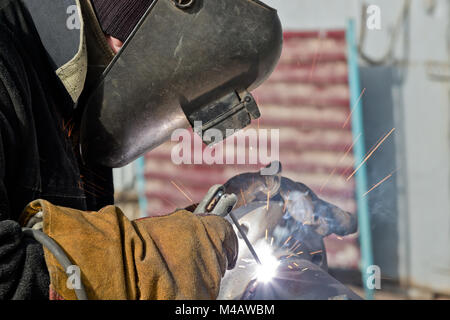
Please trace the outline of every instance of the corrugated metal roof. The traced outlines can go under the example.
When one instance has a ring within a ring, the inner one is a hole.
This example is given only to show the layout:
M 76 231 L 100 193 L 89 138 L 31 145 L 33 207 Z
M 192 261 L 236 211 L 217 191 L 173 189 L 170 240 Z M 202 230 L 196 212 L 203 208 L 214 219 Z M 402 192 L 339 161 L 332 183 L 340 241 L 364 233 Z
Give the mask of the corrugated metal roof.
M 353 141 L 350 124 L 344 126 L 350 113 L 347 71 L 345 31 L 332 31 L 328 32 L 304 32 L 286 33 L 282 56 L 279 64 L 270 78 L 253 93 L 259 104 L 262 116 L 260 120 L 253 122 L 251 129 L 269 129 L 274 128 L 280 130 L 280 160 L 283 165 L 283 175 L 306 184 L 324 199 L 333 203 L 350 212 L 356 212 L 354 193 L 354 180 L 346 181 L 347 174 L 352 171 L 354 158 L 351 152 L 346 153 L 351 147 Z M 147 154 L 146 176 L 148 181 L 147 192 L 149 203 L 149 214 L 163 214 L 199 201 L 213 184 L 223 183 L 236 174 L 257 169 L 262 165 L 174 165 L 171 160 L 171 152 L 175 142 L 166 144 Z M 331 237 L 327 242 L 330 266 L 356 267 L 359 255 L 354 236 L 341 241 Z

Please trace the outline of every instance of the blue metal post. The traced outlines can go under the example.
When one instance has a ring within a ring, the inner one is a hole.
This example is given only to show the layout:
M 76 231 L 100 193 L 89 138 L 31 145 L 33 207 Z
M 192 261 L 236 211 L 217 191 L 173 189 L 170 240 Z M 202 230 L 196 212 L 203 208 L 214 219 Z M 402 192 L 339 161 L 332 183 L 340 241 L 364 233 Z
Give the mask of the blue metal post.
M 141 157 L 141 158 L 137 159 L 135 164 L 136 166 L 136 174 L 137 190 L 139 199 L 140 215 L 142 217 L 146 217 L 147 215 L 147 203 L 146 190 L 145 167 L 145 156 Z
M 351 106 L 354 110 L 352 116 L 352 131 L 354 139 L 360 136 L 354 146 L 355 167 L 363 161 L 366 152 L 364 138 L 363 111 L 362 99 L 359 99 L 361 93 L 358 60 L 358 53 L 356 41 L 355 22 L 349 19 L 347 29 L 348 59 L 350 95 Z M 364 195 L 368 189 L 366 165 L 363 165 L 357 172 L 355 176 L 356 184 L 356 198 L 357 202 L 361 253 L 361 261 L 360 265 L 363 283 L 365 289 L 366 299 L 373 299 L 373 290 L 368 288 L 367 283 L 368 277 L 370 276 L 367 272 L 369 266 L 373 265 L 373 258 L 369 207 L 367 199 Z

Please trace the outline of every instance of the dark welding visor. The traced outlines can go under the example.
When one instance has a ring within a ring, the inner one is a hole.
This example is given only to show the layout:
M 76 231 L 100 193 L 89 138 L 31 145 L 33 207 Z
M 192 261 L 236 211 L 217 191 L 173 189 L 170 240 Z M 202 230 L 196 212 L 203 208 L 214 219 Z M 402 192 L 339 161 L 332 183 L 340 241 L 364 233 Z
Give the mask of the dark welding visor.
M 279 59 L 282 46 L 282 28 L 276 11 L 257 0 L 156 0 L 147 11 L 121 50 L 104 73 L 101 80 L 84 107 L 81 130 L 81 147 L 83 159 L 110 167 L 120 167 L 125 165 L 169 139 L 173 131 L 180 128 L 188 128 L 198 121 L 202 121 L 202 130 L 219 129 L 225 138 L 227 129 L 239 130 L 247 126 L 252 120 L 260 116 L 258 108 L 250 92 L 258 86 L 270 75 Z

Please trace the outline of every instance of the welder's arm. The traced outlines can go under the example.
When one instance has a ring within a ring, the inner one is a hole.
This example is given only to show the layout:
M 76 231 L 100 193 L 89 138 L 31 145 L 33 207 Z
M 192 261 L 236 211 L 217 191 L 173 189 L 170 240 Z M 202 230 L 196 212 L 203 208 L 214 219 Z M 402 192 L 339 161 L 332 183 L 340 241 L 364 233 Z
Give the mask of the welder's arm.
M 39 243 L 34 240 L 24 237 L 20 226 L 17 222 L 10 220 L 5 220 L 0 222 L 0 300 L 11 299 L 17 299 L 21 300 L 28 299 L 37 299 L 48 300 L 49 294 L 49 277 L 44 258 L 43 248 Z
M 56 241 L 65 250 L 70 260 L 81 269 L 81 279 L 85 287 L 89 299 L 139 299 L 143 300 L 162 299 L 215 299 L 219 293 L 221 279 L 227 269 L 234 267 L 237 258 L 238 246 L 237 238 L 230 224 L 225 220 L 216 216 L 198 216 L 184 210 L 179 211 L 167 216 L 129 221 L 117 207 L 109 206 L 98 212 L 86 212 L 55 206 L 43 200 L 39 200 L 30 204 L 24 212 L 24 222 L 39 211 L 44 213 L 44 232 Z M 66 285 L 68 277 L 50 252 L 45 249 L 45 256 L 50 275 L 52 288 L 64 299 L 75 299 L 75 292 Z
M 6 174 L 10 164 L 18 163 L 15 157 L 21 153 L 16 148 L 21 144 L 18 137 L 20 129 L 18 126 L 20 122 L 16 121 L 14 109 L 17 105 L 12 103 L 13 99 L 9 96 L 8 92 L 17 92 L 12 87 L 11 82 L 8 91 L 0 78 L 0 300 L 9 299 L 48 299 L 49 293 L 49 277 L 44 258 L 44 254 L 42 246 L 34 240 L 24 237 L 20 225 L 15 221 L 10 208 L 10 198 L 7 191 L 6 182 Z M 2 66 L 2 61 L 0 58 L 0 69 Z M 16 95 L 15 99 L 20 99 Z

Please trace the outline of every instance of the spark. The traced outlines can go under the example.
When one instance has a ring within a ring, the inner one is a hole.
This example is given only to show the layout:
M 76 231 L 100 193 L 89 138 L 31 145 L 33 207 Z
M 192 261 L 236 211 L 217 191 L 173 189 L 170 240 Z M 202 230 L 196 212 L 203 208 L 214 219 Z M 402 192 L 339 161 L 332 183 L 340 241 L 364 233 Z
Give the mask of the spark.
M 185 192 L 192 197 L 193 197 L 192 194 L 188 189 L 189 188 L 186 188 L 180 181 L 178 182 L 183 189 L 187 191 Z
M 89 191 L 84 188 L 83 187 L 81 183 L 82 182 L 78 182 L 78 185 L 79 189 L 86 193 L 87 193 L 95 197 L 96 198 L 98 197 L 97 194 L 94 193 Z M 95 193 L 95 190 L 94 191 Z
M 290 265 L 288 265 L 289 270 L 290 269 L 292 269 L 294 268 Z
M 75 124 L 74 124 L 70 127 L 68 135 L 70 138 L 75 127 Z
M 352 109 L 349 115 L 343 125 L 342 128 L 345 128 L 349 122 L 350 119 L 355 110 L 359 105 L 359 103 L 364 94 L 366 90 L 366 88 L 364 88 L 361 93 L 355 104 Z
M 179 186 L 173 181 L 170 182 L 187 198 L 190 202 L 194 202 Z
M 347 156 L 349 153 L 353 148 L 356 143 L 359 139 L 361 135 L 361 132 L 354 140 L 350 146 L 346 151 L 342 158 L 340 159 L 339 163 L 343 161 Z
M 307 271 L 309 268 L 303 268 L 305 269 L 301 270 L 301 272 Z
M 323 190 L 330 180 L 335 173 L 338 167 L 342 162 L 348 155 L 349 153 L 353 148 L 356 143 L 359 139 L 361 135 L 361 132 L 347 149 L 343 156 L 341 157 L 336 166 L 323 184 L 320 189 L 320 193 Z
M 298 267 L 300 266 L 298 264 L 294 262 L 293 264 Z
M 239 268 L 244 269 L 246 269 L 246 266 L 240 265 L 239 264 Z
M 244 202 L 244 205 L 247 205 L 244 193 L 242 189 L 240 190 L 242 198 Z
M 91 192 L 84 189 L 82 189 L 82 191 L 87 193 L 95 197 L 96 198 L 99 196 L 97 195 L 96 194 Z
M 384 136 L 384 137 L 372 150 L 361 163 L 353 172 L 347 179 L 347 181 L 351 179 L 356 173 L 367 161 L 373 154 L 384 142 L 396 129 L 394 127 L 389 133 Z
M 322 185 L 320 188 L 320 192 L 322 192 L 324 188 L 328 183 L 331 178 L 335 173 L 337 169 L 337 165 L 332 171 L 331 173 L 326 180 Z
M 300 255 L 304 253 L 303 251 L 298 251 L 300 252 L 296 253 L 296 255 Z
M 378 140 L 364 156 L 363 158 L 366 158 L 369 153 L 371 153 L 374 149 L 377 144 L 381 141 L 383 137 L 380 137 Z M 348 179 L 344 177 L 349 173 L 350 169 L 351 170 L 351 166 L 350 168 L 348 168 L 340 175 L 346 179 Z M 354 158 L 352 162 L 352 167 L 354 167 L 355 165 L 356 164 Z
M 355 164 L 355 163 L 354 159 L 352 162 L 352 166 L 347 168 L 340 176 L 344 178 L 345 180 L 348 173 L 349 173 L 352 168 L 354 168 Z
M 273 236 L 271 239 L 271 244 L 269 245 L 273 246 L 274 238 Z
M 289 236 L 285 242 L 284 242 L 283 246 L 285 246 L 287 243 L 288 245 L 288 243 L 292 238 L 292 236 Z
M 91 170 L 87 167 L 86 166 L 82 166 L 83 170 L 88 172 L 89 173 L 90 173 L 95 176 L 103 180 L 103 181 L 107 181 L 108 180 L 104 177 Z
M 290 249 L 287 250 L 292 251 L 293 248 L 297 245 L 299 241 L 297 240 L 296 240 L 293 245 Z
M 293 246 L 289 249 L 287 250 L 292 251 L 293 251 L 293 249 L 297 247 L 299 242 L 300 241 L 296 240 Z
M 265 240 L 268 240 L 268 229 L 266 229 L 265 232 Z
M 343 240 L 343 238 L 339 236 L 337 236 L 338 241 L 339 240 Z
M 95 186 L 88 185 L 84 183 L 82 184 L 86 187 L 82 187 L 79 189 L 81 189 L 86 192 L 87 192 L 86 186 L 87 187 L 91 188 L 93 193 L 90 194 L 96 194 L 103 195 L 105 196 L 109 194 L 105 192 L 103 192 L 101 191 L 94 187 Z
M 64 118 L 62 121 L 63 129 L 64 132 L 68 127 L 68 126 L 72 121 L 72 119 L 69 119 L 69 120 L 66 124 Z
M 383 136 L 379 138 L 376 143 L 372 146 L 368 152 L 366 152 L 363 158 L 365 158 L 371 153 L 372 153 L 383 138 Z M 351 169 L 347 169 L 342 175 L 343 176 L 345 176 L 348 172 Z M 353 167 L 355 164 L 355 160 L 353 160 Z
M 100 192 L 105 190 L 105 189 L 99 186 L 94 183 L 87 180 L 83 180 L 85 181 L 81 182 L 93 188 L 94 189 L 95 189 Z
M 303 244 L 301 243 L 300 243 L 292 249 L 290 250 L 293 252 L 294 252 Z
M 310 255 L 314 255 L 322 252 L 322 250 L 317 250 L 319 251 L 310 252 Z
M 63 131 L 66 131 L 67 129 L 68 135 L 69 138 L 72 134 L 72 132 L 75 126 L 75 124 L 71 124 L 71 123 L 73 119 L 70 119 L 66 124 L 65 122 L 64 118 L 62 122 Z
M 321 45 L 321 36 L 319 35 L 318 41 L 319 39 L 319 44 L 317 48 L 313 59 L 313 63 L 310 71 L 309 78 L 309 82 L 311 82 L 316 66 L 316 65 L 318 61 Z
M 366 192 L 363 196 L 364 197 L 366 196 L 375 189 L 377 188 L 386 181 L 392 177 L 395 172 L 394 170 L 393 172 L 389 174 L 389 175 L 384 178 L 379 182 L 373 186 L 370 190 Z
M 267 195 L 267 208 L 266 206 L 267 212 L 269 210 L 270 198 L 270 190 Z
M 176 208 L 177 206 L 177 205 L 167 199 L 163 197 L 159 197 L 164 201 L 165 201 L 171 205 Z
M 383 136 L 381 137 L 377 140 L 377 141 L 372 147 L 364 156 L 365 157 L 371 152 L 372 152 L 377 144 L 382 140 Z
M 381 141 L 383 137 L 380 137 L 377 141 L 372 147 L 364 156 L 364 158 L 372 152 L 377 144 Z M 347 168 L 341 175 L 342 177 L 346 176 L 351 169 L 352 168 Z M 355 160 L 353 160 L 353 162 L 352 166 L 356 165 L 355 164 Z
M 172 206 L 174 206 L 176 209 L 178 206 L 176 204 L 169 200 L 163 197 L 161 197 L 162 200 L 166 202 Z

